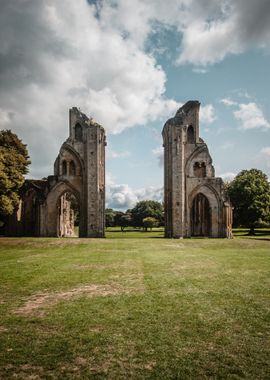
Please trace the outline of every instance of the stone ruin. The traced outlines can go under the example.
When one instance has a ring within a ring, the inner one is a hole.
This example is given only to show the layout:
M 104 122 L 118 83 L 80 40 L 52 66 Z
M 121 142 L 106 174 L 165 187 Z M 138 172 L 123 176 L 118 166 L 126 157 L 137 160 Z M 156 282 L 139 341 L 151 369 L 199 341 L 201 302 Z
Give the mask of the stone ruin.
M 165 219 L 165 237 L 172 238 L 178 238 L 195 236 L 216 237 L 232 237 L 232 208 L 224 187 L 224 184 L 221 178 L 216 178 L 211 156 L 210 156 L 207 145 L 199 136 L 199 113 L 200 103 L 197 101 L 189 101 L 177 111 L 175 116 L 166 122 L 162 132 L 164 145 L 164 197 Z
M 106 140 L 104 128 L 90 119 L 74 106 L 69 113 L 69 137 L 63 144 L 54 165 L 54 174 L 43 180 L 26 180 L 21 190 L 21 199 L 18 209 L 9 219 L 6 230 L 6 235 L 15 236 L 34 236 L 55 237 L 76 236 L 75 223 L 79 224 L 79 237 L 96 237 L 101 238 L 105 236 L 105 152 Z M 162 134 L 164 143 L 164 196 L 165 218 L 165 238 L 178 238 L 195 236 L 214 237 L 225 237 L 230 238 L 232 234 L 232 209 L 221 178 L 216 178 L 212 160 L 206 144 L 199 136 L 199 113 L 200 103 L 196 101 L 189 101 L 177 111 L 176 115 L 165 123 Z
M 62 145 L 54 164 L 54 175 L 50 176 L 44 180 L 26 180 L 21 190 L 21 199 L 18 211 L 11 216 L 7 227 L 6 234 L 16 236 L 37 236 L 52 237 L 75 236 L 75 212 L 78 219 L 79 237 L 104 237 L 105 231 L 105 154 L 106 138 L 104 128 L 85 115 L 74 106 L 69 112 L 69 137 Z

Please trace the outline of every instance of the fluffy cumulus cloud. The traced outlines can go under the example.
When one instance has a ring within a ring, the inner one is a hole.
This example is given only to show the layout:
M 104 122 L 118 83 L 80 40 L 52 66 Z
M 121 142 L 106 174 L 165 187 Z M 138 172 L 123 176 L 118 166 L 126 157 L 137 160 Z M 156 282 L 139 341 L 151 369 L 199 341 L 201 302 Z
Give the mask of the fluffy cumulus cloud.
M 162 0 L 135 0 L 131 1 L 119 0 L 88 1 L 84 0 L 23 0 L 19 2 L 15 0 L 3 0 L 1 4 L 0 23 L 0 124 L 1 128 L 12 128 L 28 144 L 33 163 L 31 174 L 39 176 L 46 175 L 51 172 L 52 162 L 57 153 L 59 146 L 68 133 L 68 108 L 75 105 L 104 125 L 109 133 L 119 133 L 125 129 L 144 124 L 161 118 L 165 119 L 177 109 L 178 103 L 172 99 L 167 99 L 165 95 L 166 77 L 164 70 L 158 65 L 154 56 L 146 47 L 152 35 L 162 28 L 178 32 L 179 48 L 178 64 L 191 63 L 204 72 L 205 65 L 219 61 L 228 54 L 241 52 L 250 47 L 269 49 L 270 33 L 270 4 L 268 0 L 225 0 L 218 2 L 210 0 L 178 0 L 170 2 L 170 6 Z M 202 121 L 210 123 L 215 120 L 214 109 L 209 105 L 201 111 Z M 257 112 L 257 119 L 266 129 L 267 125 Z
M 135 205 L 138 200 L 137 196 L 136 195 L 132 189 L 126 184 L 112 184 L 107 187 L 106 192 L 107 192 L 106 197 L 106 205 L 108 208 L 112 208 L 121 210 L 125 210 L 131 208 Z
M 239 104 L 239 109 L 235 111 L 234 112 L 234 116 L 240 123 L 240 127 L 245 130 L 252 129 L 256 129 L 260 128 L 265 130 L 270 128 L 270 123 L 266 119 L 264 116 L 262 111 L 256 103 L 252 102 L 245 104 Z
M 270 123 L 264 115 L 263 111 L 260 106 L 256 103 L 251 101 L 247 103 L 239 103 L 229 98 L 224 98 L 219 101 L 228 107 L 232 107 L 234 109 L 233 114 L 234 118 L 240 123 L 240 129 L 244 130 L 259 129 L 266 130 L 270 129 Z
M 190 63 L 199 66 L 203 66 L 220 61 L 229 54 L 238 54 L 252 47 L 269 50 L 270 46 L 270 4 L 268 0 L 261 0 L 256 2 L 252 0 L 225 0 L 217 2 L 209 0 L 202 1 L 196 0 L 192 0 L 186 3 L 187 13 L 186 23 L 177 28 L 182 32 L 183 38 L 181 52 L 178 58 L 178 64 Z M 194 17 L 192 17 L 192 10 L 194 10 Z
M 100 11 L 105 21 L 110 23 L 113 17 L 115 27 L 125 33 L 142 46 L 148 34 L 153 31 L 154 25 L 158 28 L 160 24 L 168 28 L 172 28 L 179 33 L 179 54 L 177 60 L 178 64 L 191 63 L 197 67 L 196 72 L 202 73 L 206 72 L 205 66 L 220 61 L 230 54 L 238 54 L 252 47 L 269 50 L 270 46 L 270 4 L 268 0 L 223 0 L 219 1 L 207 0 L 176 0 L 169 3 L 159 0 L 133 0 L 132 3 L 125 0 L 119 0 L 113 1 L 105 0 Z
M 0 99 L 1 103 L 0 118 L 1 128 L 10 128 L 12 119 L 12 127 L 28 145 L 34 164 L 31 175 L 47 175 L 51 170 L 52 160 L 68 132 L 68 108 L 74 105 L 78 106 L 87 114 L 92 116 L 105 127 L 108 132 L 118 133 L 126 128 L 145 123 L 170 113 L 178 104 L 173 100 L 164 97 L 166 75 L 152 56 L 144 51 L 135 25 L 129 27 L 129 33 L 125 34 L 114 22 L 113 7 L 105 1 L 99 15 L 97 6 L 84 0 L 68 0 L 64 2 L 57 0 L 23 1 L 20 6 L 16 0 L 5 0 L 1 3 L 0 26 L 1 35 L 0 52 L 1 56 L 0 77 Z M 145 34 L 149 33 L 146 26 Z M 142 40 L 147 36 L 143 33 Z
M 209 105 L 201 106 L 200 113 L 200 120 L 202 123 L 209 124 L 213 123 L 217 118 L 214 107 L 212 104 L 207 104 Z
M 142 200 L 155 200 L 161 202 L 163 201 L 163 188 L 150 187 L 137 189 L 132 189 L 129 185 L 125 184 L 115 184 L 111 177 L 108 185 L 107 182 L 106 197 L 106 207 L 115 209 L 123 211 L 135 207 L 136 203 Z

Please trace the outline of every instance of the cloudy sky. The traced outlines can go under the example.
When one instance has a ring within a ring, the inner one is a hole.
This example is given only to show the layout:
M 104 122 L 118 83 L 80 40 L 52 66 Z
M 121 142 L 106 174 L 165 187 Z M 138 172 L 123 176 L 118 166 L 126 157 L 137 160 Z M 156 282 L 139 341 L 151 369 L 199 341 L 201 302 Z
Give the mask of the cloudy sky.
M 229 179 L 243 169 L 258 168 L 270 175 L 270 0 L 95 0 L 1 0 L 0 30 L 0 129 L 13 129 L 28 146 L 32 162 L 29 177 L 39 178 L 52 174 L 54 160 L 62 143 L 68 136 L 68 109 L 75 105 L 104 126 L 107 132 L 107 192 L 108 206 L 124 210 L 142 199 L 162 199 L 163 176 L 161 131 L 166 120 L 174 115 L 180 105 L 189 100 L 201 101 L 200 135 L 208 144 L 218 176 Z

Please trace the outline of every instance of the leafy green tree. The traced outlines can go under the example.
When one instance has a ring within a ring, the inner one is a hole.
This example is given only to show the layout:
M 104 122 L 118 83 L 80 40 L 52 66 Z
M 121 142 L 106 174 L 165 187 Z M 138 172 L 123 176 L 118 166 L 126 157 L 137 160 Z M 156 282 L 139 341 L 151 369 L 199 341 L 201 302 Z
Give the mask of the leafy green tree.
M 125 213 L 121 211 L 115 210 L 114 211 L 115 214 L 114 219 L 114 226 L 117 227 L 115 226 L 120 226 L 121 224 L 121 218 Z
M 133 222 L 132 224 L 132 217 L 130 213 L 126 213 L 122 215 L 119 220 L 119 224 L 121 228 L 121 231 L 124 231 L 125 228 L 131 226 L 132 226 Z
M 22 143 L 18 136 L 9 130 L 1 130 L 0 133 L 0 219 L 2 219 L 6 216 L 12 214 L 17 205 L 18 205 L 19 199 L 18 193 L 20 188 L 24 182 L 24 175 L 27 174 L 30 162 L 26 145 Z
M 137 203 L 133 209 L 131 211 L 132 218 L 134 223 L 134 226 L 139 227 L 143 227 L 143 219 L 149 217 L 156 218 L 154 219 L 158 220 L 159 224 L 163 224 L 164 215 L 164 211 L 163 206 L 162 204 L 156 201 L 150 200 L 145 200 Z
M 115 211 L 113 209 L 109 208 L 105 210 L 105 223 L 106 227 L 112 227 L 114 226 L 115 218 Z
M 234 224 L 237 226 L 244 226 L 250 228 L 250 234 L 254 234 L 255 225 L 259 220 L 266 221 L 270 221 L 270 185 L 268 181 L 267 175 L 260 170 L 256 169 L 242 170 L 229 185 L 227 190 L 234 208 Z
M 158 220 L 155 218 L 151 217 L 147 217 L 143 219 L 143 224 L 145 231 L 147 231 L 149 227 L 152 230 L 153 227 L 157 227 L 159 224 Z

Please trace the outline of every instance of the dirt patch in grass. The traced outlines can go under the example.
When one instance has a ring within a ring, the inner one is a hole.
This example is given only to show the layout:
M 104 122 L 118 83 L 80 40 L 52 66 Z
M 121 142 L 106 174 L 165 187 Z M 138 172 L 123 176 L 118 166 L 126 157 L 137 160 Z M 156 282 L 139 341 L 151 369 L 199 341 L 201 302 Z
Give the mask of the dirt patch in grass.
M 118 283 L 114 283 L 106 285 L 98 284 L 93 284 L 83 285 L 66 291 L 53 293 L 47 292 L 37 293 L 33 295 L 27 299 L 23 306 L 16 310 L 15 313 L 26 317 L 39 316 L 43 316 L 46 312 L 47 309 L 57 304 L 62 301 L 68 301 L 82 296 L 93 297 L 101 297 L 116 296 L 133 293 L 140 293 L 144 291 L 141 285 L 141 279 L 138 281 L 130 281 L 124 286 Z
M 136 264 L 134 261 L 130 260 L 126 260 L 123 262 L 109 263 L 103 264 L 105 263 L 97 263 L 85 264 L 81 263 L 68 265 L 67 266 L 68 269 L 77 270 L 87 270 L 91 269 L 96 270 L 110 270 L 129 269 L 136 268 Z
M 88 245 L 93 243 L 98 244 L 109 243 L 109 241 L 105 239 L 78 238 L 77 237 L 71 238 L 14 238 L 0 237 L 1 247 L 7 246 L 5 247 L 18 247 L 16 246 L 25 247 L 35 248 L 52 247 L 62 247 L 69 246 L 84 245 Z
M 174 243 L 176 244 L 170 243 L 165 243 L 167 244 L 162 244 L 163 247 L 177 249 L 184 249 L 187 247 L 184 244 L 180 243 Z
M 4 367 L 0 367 L 0 378 L 3 379 L 11 378 L 23 380 L 40 380 L 43 378 L 44 370 L 43 368 L 38 366 L 34 366 L 27 364 L 16 366 L 12 364 L 9 364 Z M 10 377 L 7 376 L 10 374 Z
M 87 245 L 92 243 L 99 244 L 105 243 L 108 241 L 105 239 L 100 239 L 82 238 L 78 238 L 74 237 L 76 238 L 56 238 L 46 242 L 46 246 L 61 246 L 80 245 Z

